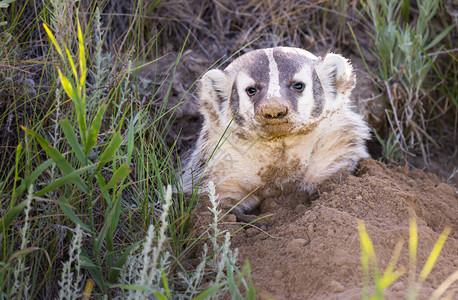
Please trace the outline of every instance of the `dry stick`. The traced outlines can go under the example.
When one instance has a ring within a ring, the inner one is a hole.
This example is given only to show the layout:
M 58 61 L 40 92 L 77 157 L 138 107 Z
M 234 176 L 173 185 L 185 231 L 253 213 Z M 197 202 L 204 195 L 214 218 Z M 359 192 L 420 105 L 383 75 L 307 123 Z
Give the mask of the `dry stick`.
M 385 114 L 387 118 L 388 122 L 393 133 L 397 132 L 396 131 L 394 128 L 394 126 L 391 119 L 389 115 L 388 109 L 385 109 Z M 404 149 L 403 145 L 399 143 L 398 143 L 400 148 L 401 148 L 402 151 L 410 155 L 412 155 L 405 149 Z
M 440 148 L 439 144 L 422 128 L 415 122 L 412 120 L 410 120 L 409 123 L 412 127 L 415 127 L 415 129 L 420 131 L 426 138 L 438 148 Z
M 458 120 L 458 110 L 456 110 L 455 113 L 455 118 L 454 133 L 454 138 L 455 144 L 456 146 L 457 136 Z
M 425 150 L 425 149 L 422 138 L 418 130 L 415 130 L 419 128 L 417 126 L 414 130 L 414 132 L 417 136 L 418 139 L 420 143 L 420 147 L 422 154 L 423 160 L 425 164 L 425 166 L 428 166 L 429 164 L 427 160 L 427 156 Z
M 384 81 L 384 85 L 385 85 L 390 103 L 393 110 L 393 112 L 396 124 L 399 129 L 399 133 L 401 137 L 405 149 L 404 150 L 402 146 L 401 148 L 404 152 L 408 152 L 406 151 L 407 147 L 407 144 L 405 140 L 405 138 L 402 132 L 402 127 L 401 127 L 397 116 L 397 112 L 392 98 L 390 87 L 387 81 Z M 393 132 L 395 132 L 393 127 Z M 390 125 L 392 125 L 391 123 L 390 121 Z M 388 119 L 390 120 L 389 116 Z

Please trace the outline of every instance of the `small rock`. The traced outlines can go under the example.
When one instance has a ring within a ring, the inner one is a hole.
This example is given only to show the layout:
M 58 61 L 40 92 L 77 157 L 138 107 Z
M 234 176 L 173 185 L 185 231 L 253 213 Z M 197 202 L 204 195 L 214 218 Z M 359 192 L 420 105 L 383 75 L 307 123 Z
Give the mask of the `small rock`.
M 237 220 L 236 216 L 233 214 L 228 214 L 224 219 L 225 222 L 236 222 Z
M 259 258 L 261 258 L 265 257 L 267 253 L 266 249 L 260 249 L 257 251 L 256 252 Z
M 246 230 L 246 234 L 248 237 L 252 237 L 256 235 L 259 231 L 257 229 L 253 228 L 250 228 Z
M 274 270 L 273 276 L 278 280 L 282 279 L 283 278 L 283 274 L 280 270 L 276 270 L 275 272 Z
M 335 292 L 343 292 L 345 289 L 345 287 L 340 283 L 334 280 L 329 284 L 329 287 L 330 291 Z
M 289 242 L 286 247 L 286 250 L 290 252 L 292 252 L 308 244 L 309 241 L 305 239 L 300 238 L 298 239 L 294 239 Z
M 301 204 L 300 204 L 296 206 L 295 211 L 300 214 L 304 214 L 305 213 L 307 209 L 305 205 Z
M 327 230 L 327 232 L 326 236 L 329 237 L 329 238 L 334 236 L 335 234 L 335 233 L 334 229 L 330 228 Z
M 438 190 L 443 192 L 447 194 L 450 197 L 454 197 L 456 195 L 455 188 L 452 187 L 452 186 L 445 183 L 440 183 L 437 187 Z
M 311 214 L 308 218 L 308 221 L 311 222 L 315 221 L 317 218 L 315 214 Z
M 313 224 L 309 224 L 308 228 L 307 226 L 307 231 L 309 238 L 312 238 L 314 234 L 314 228 Z
M 334 223 L 339 226 L 340 226 L 344 223 L 343 222 L 342 220 L 337 218 L 337 219 L 334 220 Z

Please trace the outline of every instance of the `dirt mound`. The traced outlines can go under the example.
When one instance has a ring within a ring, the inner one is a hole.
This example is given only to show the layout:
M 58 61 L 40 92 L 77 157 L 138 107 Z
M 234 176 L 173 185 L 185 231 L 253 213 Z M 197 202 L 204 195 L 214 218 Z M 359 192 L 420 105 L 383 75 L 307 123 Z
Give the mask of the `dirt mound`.
M 315 200 L 311 201 L 304 196 L 292 195 L 274 199 L 265 199 L 259 210 L 259 215 L 275 214 L 265 219 L 269 225 L 266 231 L 253 228 L 242 230 L 235 234 L 231 246 L 240 250 L 239 261 L 242 265 L 248 258 L 252 267 L 252 277 L 258 294 L 263 298 L 272 297 L 276 299 L 359 299 L 361 294 L 362 270 L 360 262 L 360 245 L 357 230 L 357 221 L 363 220 L 374 245 L 380 267 L 385 269 L 398 239 L 408 240 L 410 214 L 414 213 L 417 217 L 419 237 L 417 269 L 421 270 L 440 233 L 447 224 L 452 225 L 452 231 L 432 272 L 427 279 L 420 293 L 426 297 L 454 271 L 458 269 L 458 198 L 454 188 L 442 182 L 437 176 L 419 171 L 410 171 L 405 167 L 391 169 L 373 160 L 362 161 L 356 174 L 337 180 L 333 180 L 322 185 Z M 407 276 L 405 275 L 390 288 L 386 295 L 388 299 L 400 299 L 405 297 Z M 408 266 L 409 262 L 407 245 L 405 245 L 398 265 Z M 197 224 L 204 225 L 210 222 L 208 214 L 197 214 Z M 234 232 L 241 227 L 231 222 L 227 222 L 224 228 Z M 229 216 L 227 221 L 233 221 L 234 216 Z

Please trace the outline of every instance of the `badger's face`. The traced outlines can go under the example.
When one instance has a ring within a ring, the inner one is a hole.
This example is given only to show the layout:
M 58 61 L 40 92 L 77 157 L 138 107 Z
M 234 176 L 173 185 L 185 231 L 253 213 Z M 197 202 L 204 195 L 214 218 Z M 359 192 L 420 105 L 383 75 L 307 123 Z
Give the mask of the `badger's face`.
M 353 86 L 353 76 L 351 67 L 341 55 L 329 54 L 323 57 L 317 57 L 307 51 L 296 48 L 278 47 L 267 49 L 257 50 L 243 55 L 230 64 L 224 71 L 212 70 L 206 73 L 202 79 L 201 92 L 201 100 L 202 112 L 209 123 L 216 127 L 226 126 L 233 119 L 234 126 L 245 132 L 250 132 L 262 136 L 282 136 L 306 132 L 328 112 L 332 111 L 341 106 L 346 100 Z

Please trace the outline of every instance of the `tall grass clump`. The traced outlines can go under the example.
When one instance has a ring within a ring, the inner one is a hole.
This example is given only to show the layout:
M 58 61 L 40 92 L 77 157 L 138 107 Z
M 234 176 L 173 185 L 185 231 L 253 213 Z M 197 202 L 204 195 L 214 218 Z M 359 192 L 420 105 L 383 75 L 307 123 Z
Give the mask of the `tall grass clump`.
M 0 46 L 0 52 L 8 54 L 0 59 L 9 69 L 0 71 L 2 80 L 14 73 L 26 83 L 33 76 L 33 89 L 7 89 L 8 101 L 0 115 L 0 124 L 7 127 L 11 122 L 13 140 L 17 140 L 14 150 L 2 155 L 2 171 L 6 165 L 12 166 L 0 175 L 0 298 L 6 299 L 88 299 L 92 297 L 127 299 L 161 298 L 200 299 L 228 294 L 241 298 L 243 293 L 252 298 L 254 293 L 249 277 L 249 264 L 240 272 L 236 266 L 236 256 L 230 248 L 229 236 L 217 231 L 212 236 L 213 251 L 204 250 L 194 272 L 184 268 L 191 251 L 206 236 L 191 241 L 192 213 L 196 205 L 198 194 L 186 200 L 178 187 L 179 161 L 175 142 L 167 140 L 169 127 L 178 104 L 166 106 L 176 71 L 185 48 L 185 40 L 169 77 L 156 82 L 147 82 L 153 89 L 151 98 L 145 100 L 141 92 L 146 82 L 137 75 L 146 57 L 154 57 L 152 64 L 161 58 L 156 54 L 158 35 L 140 43 L 137 36 L 140 24 L 137 13 L 144 3 L 140 1 L 133 14 L 131 26 L 123 35 L 122 48 L 125 53 L 116 57 L 104 51 L 106 34 L 101 11 L 106 3 L 82 7 L 78 1 L 54 1 L 42 6 L 26 1 L 23 8 L 4 0 L 0 7 L 11 4 L 2 26 L 11 26 L 0 38 L 9 42 Z M 20 73 L 8 55 L 19 57 L 19 45 L 33 43 L 33 34 L 39 32 L 43 37 L 34 47 L 44 55 L 34 61 L 18 61 L 26 66 L 34 63 L 35 73 Z M 18 20 L 17 15 L 29 16 L 34 9 L 38 19 L 31 19 L 28 28 Z M 177 187 L 173 195 L 171 186 Z M 21 34 L 13 35 L 20 29 Z
M 126 265 L 122 271 L 117 286 L 121 290 L 115 298 L 122 299 L 151 299 L 155 297 L 162 299 L 219 299 L 228 294 L 234 299 L 255 299 L 255 291 L 250 279 L 250 267 L 248 262 L 241 272 L 237 267 L 237 250 L 230 250 L 230 233 L 218 230 L 218 223 L 221 218 L 221 212 L 218 208 L 217 196 L 212 181 L 209 185 L 211 206 L 210 210 L 214 215 L 214 220 L 207 231 L 213 247 L 213 252 L 209 254 L 207 244 L 204 244 L 200 261 L 194 272 L 180 271 L 177 278 L 171 278 L 173 259 L 172 255 L 167 247 L 168 239 L 166 233 L 168 216 L 172 202 L 172 191 L 170 185 L 167 189 L 160 219 L 161 223 L 157 240 L 156 236 L 156 230 L 152 224 L 149 229 L 141 251 L 134 250 L 127 259 Z M 206 282 L 210 287 L 203 291 L 202 286 Z M 223 243 L 219 242 L 224 235 Z M 242 291 L 246 296 L 242 297 Z
M 399 280 L 401 276 L 407 272 L 407 267 L 401 266 L 395 270 L 398 261 L 405 241 L 400 240 L 396 245 L 391 258 L 385 270 L 382 272 L 378 264 L 376 254 L 371 240 L 366 230 L 365 222 L 359 222 L 358 227 L 361 249 L 361 263 L 363 271 L 362 294 L 361 299 L 385 299 L 385 293 L 389 287 Z M 409 254 L 408 281 L 406 293 L 406 299 L 411 300 L 417 299 L 420 290 L 434 266 L 437 260 L 452 227 L 447 226 L 440 235 L 432 250 L 419 275 L 417 277 L 417 266 L 418 234 L 416 218 L 412 216 L 410 220 L 409 241 Z M 458 279 L 458 271 L 455 271 L 441 284 L 434 290 L 429 299 L 438 300 Z M 453 288 L 449 293 L 446 299 L 453 299 Z M 372 288 L 373 294 L 369 293 Z
M 455 28 L 455 24 L 449 25 L 439 29 L 433 26 L 435 18 L 438 23 L 444 24 L 447 20 L 444 16 L 443 0 L 417 0 L 418 12 L 413 12 L 410 1 L 380 0 L 361 0 L 363 18 L 370 29 L 368 31 L 371 43 L 370 51 L 377 61 L 376 82 L 379 89 L 385 92 L 386 96 L 385 106 L 388 125 L 388 132 L 385 143 L 390 149 L 392 144 L 389 140 L 395 141 L 394 145 L 400 149 L 403 157 L 414 156 L 416 151 L 420 151 L 427 166 L 428 164 L 431 144 L 439 150 L 442 141 L 436 137 L 442 138 L 440 118 L 451 112 L 453 118 L 457 119 L 455 113 L 458 109 L 457 95 L 456 78 L 456 68 L 457 58 L 453 51 L 450 32 Z M 400 156 L 393 156 L 389 153 L 385 153 L 388 158 L 397 160 Z M 444 68 L 442 60 L 438 59 L 441 54 L 444 62 L 452 62 Z M 360 50 L 361 57 L 365 58 Z

